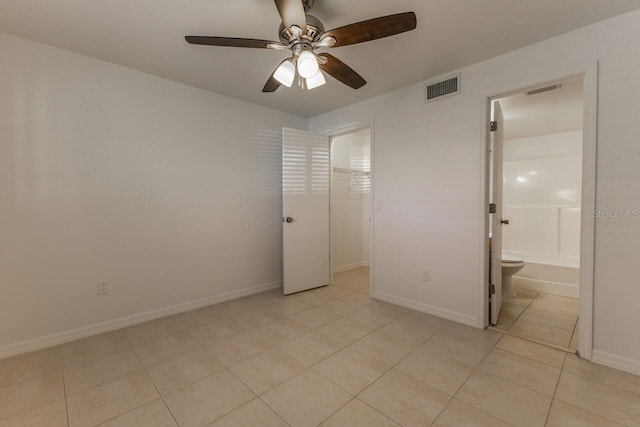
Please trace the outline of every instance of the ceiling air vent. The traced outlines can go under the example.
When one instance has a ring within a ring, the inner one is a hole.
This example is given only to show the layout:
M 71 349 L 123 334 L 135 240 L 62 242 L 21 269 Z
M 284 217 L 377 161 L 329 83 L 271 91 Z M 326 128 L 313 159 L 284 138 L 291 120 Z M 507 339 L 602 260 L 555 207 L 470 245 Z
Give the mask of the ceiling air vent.
M 431 102 L 446 97 L 455 95 L 460 93 L 460 73 L 437 81 L 427 83 L 425 86 L 425 102 Z

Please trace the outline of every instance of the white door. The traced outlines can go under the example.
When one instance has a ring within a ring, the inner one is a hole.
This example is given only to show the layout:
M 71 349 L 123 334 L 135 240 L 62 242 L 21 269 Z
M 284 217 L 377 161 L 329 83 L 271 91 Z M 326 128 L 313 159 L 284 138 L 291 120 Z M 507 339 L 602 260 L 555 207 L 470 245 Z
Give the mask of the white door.
M 493 167 L 493 176 L 492 199 L 491 203 L 495 205 L 495 213 L 491 214 L 492 249 L 491 254 L 491 283 L 495 286 L 495 290 L 491 297 L 491 324 L 497 325 L 502 303 L 502 271 L 501 267 L 502 255 L 502 206 L 503 184 L 503 158 L 504 122 L 503 115 L 499 101 L 493 101 L 493 120 L 496 124 L 495 129 L 492 133 L 493 137 L 493 149 L 492 153 Z
M 330 284 L 329 233 L 329 186 L 330 146 L 328 137 L 298 130 L 285 128 L 283 132 L 282 152 L 283 200 L 283 287 L 285 295 Z

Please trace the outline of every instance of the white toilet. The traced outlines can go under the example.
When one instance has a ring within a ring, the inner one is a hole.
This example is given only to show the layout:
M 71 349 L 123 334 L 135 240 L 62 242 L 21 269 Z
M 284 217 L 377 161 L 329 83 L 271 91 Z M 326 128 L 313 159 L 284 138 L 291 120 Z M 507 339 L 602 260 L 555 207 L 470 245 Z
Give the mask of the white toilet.
M 502 257 L 501 267 L 502 273 L 502 294 L 504 298 L 512 298 L 516 296 L 515 288 L 512 283 L 512 276 L 521 270 L 525 265 L 523 260 L 519 258 L 503 254 Z

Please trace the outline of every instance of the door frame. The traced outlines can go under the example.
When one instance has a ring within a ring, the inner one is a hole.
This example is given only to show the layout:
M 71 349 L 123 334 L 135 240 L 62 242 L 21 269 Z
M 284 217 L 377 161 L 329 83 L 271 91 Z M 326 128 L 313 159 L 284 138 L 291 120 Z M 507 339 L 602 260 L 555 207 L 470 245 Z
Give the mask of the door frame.
M 374 121 L 359 121 L 319 130 L 310 130 L 329 137 L 330 150 L 331 150 L 334 138 L 357 132 L 368 128 L 370 132 L 370 216 L 371 220 L 369 226 L 369 266 L 370 272 L 369 295 L 373 298 L 374 290 L 374 271 L 375 261 L 374 230 L 375 216 L 374 212 L 375 186 L 375 148 L 375 131 Z M 330 253 L 330 270 L 331 284 L 333 284 L 333 247 L 332 224 L 330 223 L 329 231 Z M 333 189 L 332 178 L 330 183 L 329 211 L 330 219 L 332 214 L 331 200 L 331 196 Z M 333 163 L 330 159 L 330 173 L 331 179 L 333 172 Z
M 596 195 L 597 124 L 598 70 L 598 60 L 593 60 L 552 68 L 543 73 L 522 78 L 484 91 L 481 98 L 484 119 L 482 124 L 484 139 L 485 158 L 484 165 L 485 192 L 482 198 L 482 209 L 485 214 L 484 229 L 480 239 L 484 262 L 483 290 L 479 303 L 479 312 L 483 314 L 485 327 L 489 325 L 487 297 L 489 293 L 488 272 L 489 257 L 486 242 L 489 230 L 490 217 L 489 213 L 490 134 L 489 123 L 491 119 L 491 100 L 523 91 L 533 87 L 538 87 L 577 77 L 582 77 L 584 94 L 582 176 L 580 267 L 579 300 L 579 341 L 578 352 L 581 358 L 592 360 L 593 342 L 594 247 L 595 237 L 595 219 L 593 213 L 595 209 Z

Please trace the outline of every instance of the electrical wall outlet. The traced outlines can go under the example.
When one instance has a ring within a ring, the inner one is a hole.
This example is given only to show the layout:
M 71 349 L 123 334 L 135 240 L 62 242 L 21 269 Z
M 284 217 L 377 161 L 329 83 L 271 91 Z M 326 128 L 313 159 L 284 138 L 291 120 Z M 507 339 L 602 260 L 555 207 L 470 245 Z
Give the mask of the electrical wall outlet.
M 108 282 L 103 280 L 99 280 L 101 281 L 98 281 L 97 290 L 98 295 L 104 295 L 109 293 L 110 292 L 110 288 Z
M 430 281 L 430 270 L 425 270 L 423 274 L 423 281 Z

